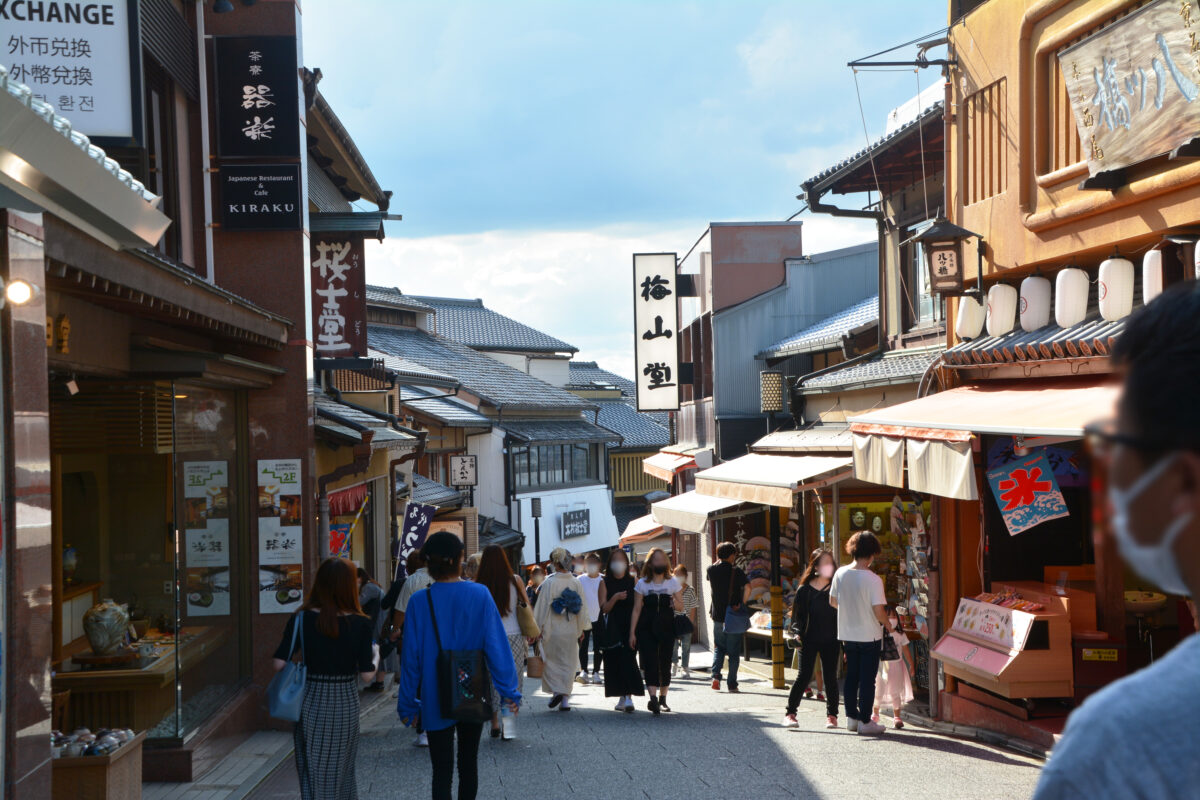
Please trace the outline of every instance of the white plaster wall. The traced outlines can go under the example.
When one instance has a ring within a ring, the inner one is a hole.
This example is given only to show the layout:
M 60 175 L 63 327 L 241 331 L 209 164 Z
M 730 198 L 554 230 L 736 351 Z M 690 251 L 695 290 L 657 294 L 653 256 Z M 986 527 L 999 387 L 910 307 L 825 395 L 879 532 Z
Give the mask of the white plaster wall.
M 560 388 L 566 385 L 569 381 L 569 361 L 564 359 L 535 358 L 529 359 L 529 374 L 547 383 Z
M 530 498 L 537 496 L 542 498 L 540 558 L 544 562 L 555 547 L 564 546 L 574 554 L 615 546 L 620 536 L 612 510 L 610 490 L 604 484 L 522 494 L 518 495 L 520 514 L 514 516 L 514 527 L 525 534 L 526 540 L 523 554 L 525 563 L 533 563 L 535 559 L 534 548 L 535 544 L 533 519 L 530 515 Z M 590 534 L 584 537 L 561 538 L 561 517 L 564 512 L 586 508 L 590 509 Z

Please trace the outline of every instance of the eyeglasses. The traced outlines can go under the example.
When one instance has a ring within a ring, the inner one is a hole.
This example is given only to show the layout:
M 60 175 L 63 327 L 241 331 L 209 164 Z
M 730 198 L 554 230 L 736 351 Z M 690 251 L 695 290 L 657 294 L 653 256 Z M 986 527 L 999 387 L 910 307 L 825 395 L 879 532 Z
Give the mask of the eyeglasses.
M 1083 430 L 1086 444 L 1094 457 L 1104 459 L 1110 456 L 1113 448 L 1118 445 L 1147 454 L 1160 453 L 1171 448 L 1165 445 L 1118 431 L 1116 419 L 1106 419 L 1087 424 Z

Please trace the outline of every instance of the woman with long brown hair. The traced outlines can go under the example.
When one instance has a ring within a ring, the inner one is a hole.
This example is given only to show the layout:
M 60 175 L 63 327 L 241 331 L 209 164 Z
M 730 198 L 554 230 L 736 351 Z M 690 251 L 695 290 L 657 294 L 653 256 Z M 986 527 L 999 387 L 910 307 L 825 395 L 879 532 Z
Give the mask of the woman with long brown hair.
M 670 573 L 670 563 L 665 551 L 659 548 L 651 548 L 643 565 L 641 579 L 636 583 L 629 641 L 631 648 L 637 650 L 649 696 L 648 709 L 656 716 L 662 711 L 672 711 L 667 704 L 667 693 L 670 682 L 670 663 L 674 640 L 674 613 L 683 611 L 682 586 Z
M 300 624 L 298 651 L 307 671 L 301 715 L 293 730 L 296 763 L 302 800 L 352 800 L 357 797 L 355 765 L 359 733 L 359 680 L 369 683 L 375 676 L 372 624 L 359 607 L 357 577 L 355 564 L 343 558 L 328 558 L 320 564 L 305 603 L 289 620 L 280 645 L 274 655 L 274 669 L 279 672 L 294 655 L 294 627 Z
M 497 545 L 488 545 L 482 552 L 476 578 L 476 582 L 488 589 L 498 609 L 510 647 L 519 683 L 524 672 L 527 649 L 527 638 L 522 635 L 517 615 L 518 606 L 528 604 L 524 592 L 503 549 Z M 493 708 L 499 711 L 493 715 L 491 734 L 494 739 L 502 735 L 504 740 L 515 740 L 515 717 L 502 704 L 498 694 L 493 686 Z
M 807 566 L 799 580 L 799 585 L 792 606 L 790 632 L 800 648 L 800 667 L 798 676 L 790 691 L 785 712 L 784 726 L 794 728 L 799 726 L 796 715 L 804 689 L 808 686 L 819 657 L 824 681 L 827 717 L 826 728 L 833 729 L 837 727 L 838 702 L 837 669 L 839 649 L 837 634 L 837 609 L 830 606 L 829 600 L 831 580 L 837 567 L 833 553 L 829 549 L 819 548 L 813 551 Z

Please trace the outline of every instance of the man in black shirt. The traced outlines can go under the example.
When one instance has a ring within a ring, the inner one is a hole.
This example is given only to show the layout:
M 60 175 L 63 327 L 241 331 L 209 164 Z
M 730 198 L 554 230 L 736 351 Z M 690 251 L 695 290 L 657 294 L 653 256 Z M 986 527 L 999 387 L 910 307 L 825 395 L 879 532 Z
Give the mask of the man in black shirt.
M 728 692 L 735 693 L 739 691 L 737 676 L 744 634 L 727 634 L 724 630 L 725 614 L 732 600 L 735 607 L 748 602 L 749 582 L 744 572 L 733 564 L 737 551 L 734 543 L 724 542 L 717 546 L 717 562 L 708 568 L 706 576 L 710 586 L 710 616 L 714 624 L 713 639 L 712 688 L 719 691 L 722 677 L 721 672 L 727 655 L 729 661 Z

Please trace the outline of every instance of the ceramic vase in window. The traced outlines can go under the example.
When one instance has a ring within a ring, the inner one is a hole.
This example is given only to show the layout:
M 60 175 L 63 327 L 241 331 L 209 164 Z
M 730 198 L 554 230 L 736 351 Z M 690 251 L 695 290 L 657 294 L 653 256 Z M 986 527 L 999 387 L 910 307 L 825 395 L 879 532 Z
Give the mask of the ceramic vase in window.
M 83 617 L 84 631 L 95 655 L 112 655 L 118 652 L 123 644 L 129 625 L 129 616 L 125 606 L 116 603 L 111 599 L 106 599 L 86 611 Z

